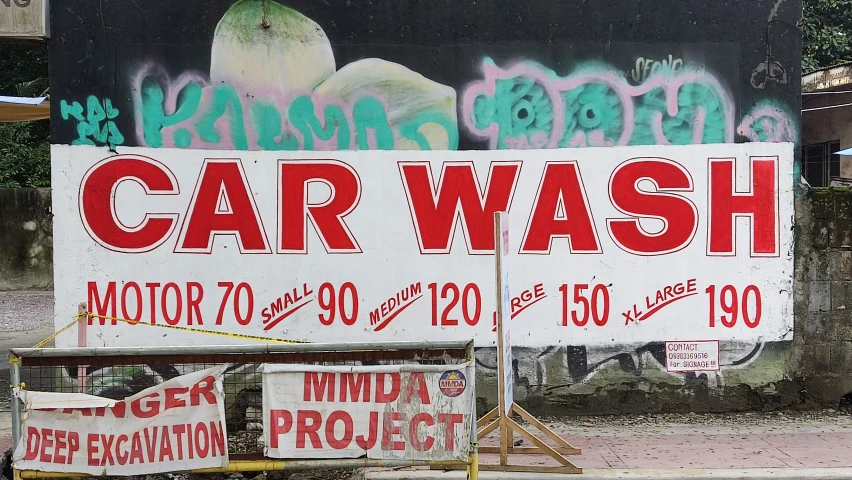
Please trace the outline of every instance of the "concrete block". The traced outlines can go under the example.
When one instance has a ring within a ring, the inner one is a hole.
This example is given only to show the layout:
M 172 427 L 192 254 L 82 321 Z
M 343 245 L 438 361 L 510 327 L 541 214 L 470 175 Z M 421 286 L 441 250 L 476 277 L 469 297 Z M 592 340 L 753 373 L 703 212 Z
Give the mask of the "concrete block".
M 835 277 L 831 266 L 833 263 L 831 254 L 836 253 L 831 251 L 812 251 L 801 257 L 800 266 L 807 270 L 807 278 L 813 281 L 836 279 L 840 280 L 844 278 Z M 850 261 L 852 261 L 852 255 L 850 255 Z
M 828 281 L 813 281 L 810 285 L 810 292 L 808 300 L 808 311 L 812 313 L 829 311 L 831 308 L 831 283 Z
M 829 274 L 832 280 L 852 280 L 852 251 L 844 250 L 832 250 L 828 252 L 827 259 L 827 263 Z M 821 255 L 812 255 L 812 257 L 825 257 Z M 818 266 L 820 264 L 815 264 L 814 267 Z
M 829 323 L 828 319 L 828 315 L 822 314 L 812 314 L 814 313 L 802 316 L 799 316 L 798 320 L 804 325 L 804 333 L 809 336 L 820 336 L 824 334 L 826 330 L 826 323 Z M 819 341 L 817 338 L 815 341 Z
M 830 241 L 829 226 L 829 222 L 824 220 L 815 220 L 813 223 L 812 229 L 810 237 L 812 242 L 812 247 L 816 250 L 824 250 L 828 248 Z
M 833 280 L 831 283 L 831 288 L 830 297 L 832 310 L 845 310 L 849 309 L 852 310 L 852 282 L 846 281 L 837 281 Z
M 830 349 L 831 351 L 831 373 L 852 373 L 852 341 L 844 341 L 833 344 Z
M 822 372 L 831 371 L 831 344 L 823 343 L 814 341 L 808 342 L 801 352 L 799 362 L 799 368 L 804 371 L 813 372 Z

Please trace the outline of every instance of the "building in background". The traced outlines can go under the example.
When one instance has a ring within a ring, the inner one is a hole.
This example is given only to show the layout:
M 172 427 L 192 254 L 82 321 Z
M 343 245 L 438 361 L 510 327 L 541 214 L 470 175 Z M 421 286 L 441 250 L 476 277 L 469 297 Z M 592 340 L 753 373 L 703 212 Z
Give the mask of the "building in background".
M 852 157 L 836 155 L 836 152 L 852 147 L 852 61 L 811 72 L 802 78 L 802 175 L 811 186 L 818 187 L 852 183 Z

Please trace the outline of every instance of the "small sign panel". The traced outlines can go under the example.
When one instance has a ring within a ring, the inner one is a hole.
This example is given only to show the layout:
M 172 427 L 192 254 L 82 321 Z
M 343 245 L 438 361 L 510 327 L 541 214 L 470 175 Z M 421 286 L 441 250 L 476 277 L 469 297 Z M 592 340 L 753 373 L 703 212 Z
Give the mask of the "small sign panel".
M 673 341 L 665 343 L 666 361 L 666 368 L 668 372 L 687 372 L 720 371 L 720 342 L 717 340 L 699 340 L 697 341 Z

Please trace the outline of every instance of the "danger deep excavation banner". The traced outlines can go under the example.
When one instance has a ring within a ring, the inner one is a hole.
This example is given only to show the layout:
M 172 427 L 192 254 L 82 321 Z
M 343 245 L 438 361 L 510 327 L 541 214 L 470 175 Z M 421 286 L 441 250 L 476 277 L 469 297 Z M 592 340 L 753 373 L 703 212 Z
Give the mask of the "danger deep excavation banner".
M 793 144 L 750 143 L 546 150 L 263 152 L 127 148 L 114 153 L 90 146 L 52 146 L 57 329 L 69 324 L 82 301 L 97 318 L 90 319 L 88 346 L 188 345 L 209 342 L 211 337 L 173 328 L 210 330 L 236 335 L 216 342 L 246 342 L 245 335 L 315 342 L 474 339 L 479 347 L 495 344 L 494 212 L 508 210 L 512 346 L 603 345 L 685 340 L 787 341 L 792 337 Z M 59 346 L 77 346 L 77 334 L 72 329 L 57 338 Z
M 25 408 L 21 440 L 14 451 L 14 467 L 19 470 L 33 470 L 58 473 L 81 473 L 102 476 L 127 476 L 227 466 L 229 460 L 227 445 L 222 378 L 225 365 L 177 377 L 120 401 L 83 394 L 20 391 Z
M 421 365 L 367 367 L 328 367 L 309 365 L 263 365 L 263 411 L 265 456 L 272 458 L 356 458 L 414 460 L 449 461 L 468 461 L 474 392 L 472 380 L 474 372 L 469 362 L 461 365 L 425 366 Z

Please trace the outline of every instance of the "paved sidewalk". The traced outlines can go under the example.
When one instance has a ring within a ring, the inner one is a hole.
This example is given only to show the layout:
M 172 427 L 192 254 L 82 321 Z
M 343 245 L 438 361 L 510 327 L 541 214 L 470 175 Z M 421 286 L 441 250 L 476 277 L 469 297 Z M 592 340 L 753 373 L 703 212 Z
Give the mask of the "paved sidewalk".
M 571 461 L 584 470 L 583 478 L 852 478 L 852 416 L 833 411 L 783 414 L 683 415 L 578 418 L 561 422 L 545 422 L 574 446 L 582 449 L 582 454 L 568 457 Z M 370 470 L 367 479 L 447 479 L 464 478 L 463 472 L 446 472 L 417 469 L 394 470 Z M 522 465 L 558 465 L 543 455 L 510 456 L 510 462 Z M 520 479 L 545 478 L 550 476 L 508 473 L 484 472 L 482 478 Z M 480 463 L 498 464 L 500 458 L 495 455 L 480 455 Z M 481 445 L 497 445 L 496 440 L 492 437 L 481 441 Z M 530 446 L 528 441 L 521 446 Z

